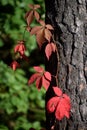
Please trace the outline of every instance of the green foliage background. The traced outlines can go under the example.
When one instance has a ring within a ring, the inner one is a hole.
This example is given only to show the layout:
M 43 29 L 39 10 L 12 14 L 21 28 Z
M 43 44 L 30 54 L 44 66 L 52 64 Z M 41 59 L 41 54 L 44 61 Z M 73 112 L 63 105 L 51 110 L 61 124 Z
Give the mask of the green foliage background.
M 35 86 L 35 84 L 34 84 L 30 86 L 29 87 L 27 83 L 30 76 L 33 72 L 32 67 L 34 65 L 38 65 L 43 64 L 43 59 L 41 55 L 37 48 L 36 41 L 34 36 L 30 36 L 28 32 L 27 31 L 25 35 L 26 45 L 27 49 L 26 54 L 29 58 L 29 63 L 25 62 L 26 61 L 21 61 L 21 68 L 18 69 L 14 72 L 9 66 L 12 61 L 15 57 L 13 49 L 18 40 L 22 40 L 24 31 L 24 26 L 26 26 L 26 23 L 24 18 L 26 11 L 28 11 L 29 10 L 28 5 L 29 3 L 40 4 L 42 9 L 38 11 L 40 12 L 42 18 L 44 19 L 44 4 L 43 0 L 0 0 L 0 130 L 28 130 L 32 127 L 38 130 L 46 125 L 44 125 L 45 119 L 45 114 L 44 110 L 45 104 L 44 100 L 45 98 L 44 93 L 45 95 L 45 91 L 43 88 L 39 93 Z M 35 22 L 31 25 L 34 26 L 38 23 Z

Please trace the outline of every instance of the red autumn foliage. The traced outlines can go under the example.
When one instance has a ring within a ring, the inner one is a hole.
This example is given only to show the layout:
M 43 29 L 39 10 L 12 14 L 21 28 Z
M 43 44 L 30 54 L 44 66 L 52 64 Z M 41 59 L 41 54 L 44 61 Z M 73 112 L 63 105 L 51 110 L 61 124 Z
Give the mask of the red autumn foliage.
M 43 20 L 39 20 L 39 23 L 42 25 L 40 26 L 33 27 L 30 33 L 31 33 L 31 35 L 35 34 L 36 35 L 36 39 L 39 46 L 41 48 L 42 45 L 46 40 L 50 42 L 52 35 L 51 31 L 49 30 L 53 30 L 53 27 L 49 24 L 45 24 L 45 22 Z
M 36 72 L 43 73 L 44 72 L 44 68 L 43 68 L 39 66 L 35 66 L 33 67 Z
M 43 85 L 46 90 L 47 90 L 50 84 L 51 79 L 51 75 L 48 71 L 44 71 L 44 69 L 42 67 L 36 66 L 35 65 L 34 70 L 37 72 L 31 76 L 28 82 L 29 85 L 36 81 L 36 86 L 39 91 Z
M 56 50 L 56 45 L 52 42 L 50 43 L 49 43 L 46 45 L 45 52 L 47 59 L 49 60 L 50 57 L 53 51 L 54 53 Z
M 34 18 L 35 17 L 37 21 L 40 19 L 40 15 L 39 14 L 36 10 L 41 7 L 40 6 L 40 5 L 35 4 L 37 5 L 29 4 L 29 7 L 32 9 L 26 13 L 25 18 L 27 22 L 27 23 L 29 27 L 32 22 Z
M 16 46 L 15 45 L 14 52 L 17 53 L 17 51 L 20 55 L 20 58 L 26 60 L 28 62 L 29 61 L 28 57 L 24 54 L 26 49 L 25 44 L 24 46 L 24 41 L 22 39 L 21 42 L 20 40 Z
M 57 87 L 53 87 L 54 93 L 55 91 L 56 96 L 51 98 L 48 102 L 47 104 L 47 108 L 48 112 L 53 113 L 51 112 L 55 112 L 55 115 L 56 119 L 61 120 L 64 118 L 65 115 L 68 119 L 70 117 L 70 113 L 71 105 L 69 96 L 67 96 L 67 95 L 62 93 L 61 89 Z
M 16 70 L 16 68 L 20 67 L 20 65 L 17 61 L 13 61 L 10 66 L 12 66 L 10 67 L 14 70 Z
M 20 40 L 16 46 L 15 46 L 14 50 L 15 54 L 17 52 L 19 52 L 21 56 L 24 55 L 26 49 L 24 43 L 24 41 L 22 39 L 21 42 Z
M 52 26 L 49 24 L 44 24 L 46 23 L 42 20 L 40 20 L 40 16 L 38 12 L 36 11 L 39 7 L 40 9 L 40 5 L 35 5 L 31 4 L 28 6 L 32 9 L 26 13 L 25 18 L 27 22 L 27 26 L 26 27 L 27 31 L 31 33 L 31 35 L 35 34 L 36 35 L 36 39 L 39 46 L 41 48 L 44 43 L 44 42 L 48 42 L 45 48 L 45 53 L 48 61 L 52 53 L 56 51 L 56 47 L 55 43 L 51 42 L 52 40 L 53 42 L 52 36 L 52 32 L 50 31 L 54 30 Z M 68 95 L 62 93 L 61 89 L 56 86 L 57 87 L 53 87 L 53 90 L 55 94 L 55 96 L 50 99 L 47 103 L 47 109 L 49 113 L 53 113 L 54 111 L 56 119 L 61 120 L 65 117 L 69 118 L 70 116 L 70 112 L 71 106 L 70 99 Z M 31 76 L 28 82 L 29 85 L 35 82 L 36 82 L 36 86 L 39 91 L 43 85 L 46 90 L 47 90 L 50 85 L 51 79 L 51 74 L 47 71 L 45 71 L 42 67 L 38 66 L 33 67 L 36 72 L 36 73 Z M 26 49 L 23 40 L 22 40 L 17 43 L 19 44 L 15 46 L 14 51 L 16 53 L 20 53 L 20 58 L 25 59 L 27 61 L 28 61 L 28 57 L 24 54 Z M 36 20 L 40 23 L 40 26 L 38 26 L 31 28 L 30 25 L 32 22 L 35 16 Z M 20 67 L 19 63 L 16 62 L 18 61 L 13 61 L 11 64 L 11 68 L 14 70 L 16 70 L 16 68 Z M 51 128 L 53 130 L 54 128 L 54 124 Z M 35 130 L 34 128 L 30 128 L 30 130 Z M 45 129 L 40 129 L 43 130 Z

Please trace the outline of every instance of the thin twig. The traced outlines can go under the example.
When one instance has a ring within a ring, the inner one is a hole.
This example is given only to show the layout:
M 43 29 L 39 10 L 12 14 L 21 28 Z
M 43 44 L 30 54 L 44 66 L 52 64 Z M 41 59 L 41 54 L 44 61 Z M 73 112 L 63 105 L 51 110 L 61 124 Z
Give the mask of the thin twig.
M 60 66 L 59 61 L 59 55 L 57 45 L 56 43 L 56 48 L 57 60 L 57 69 L 56 78 L 57 82 L 56 80 L 57 84 L 57 86 L 59 86 L 59 82 L 58 78 L 59 72 L 59 64 Z

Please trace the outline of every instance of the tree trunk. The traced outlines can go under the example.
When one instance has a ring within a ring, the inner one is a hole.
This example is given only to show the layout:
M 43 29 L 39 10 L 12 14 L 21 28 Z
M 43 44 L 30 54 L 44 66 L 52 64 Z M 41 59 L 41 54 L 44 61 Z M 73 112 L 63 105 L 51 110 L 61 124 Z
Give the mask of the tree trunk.
M 50 114 L 46 111 L 46 129 L 49 130 L 53 130 L 51 129 L 58 130 L 87 130 L 87 0 L 45 0 L 46 10 L 46 23 L 50 23 L 54 28 L 54 38 L 57 44 L 58 48 L 59 57 L 59 61 L 58 62 L 56 54 L 52 54 L 50 61 L 46 61 L 46 69 L 52 73 L 52 75 L 56 75 L 57 72 L 58 79 L 58 83 L 63 92 L 70 96 L 71 100 L 72 108 L 71 107 L 70 119 L 68 119 L 64 118 L 64 119 L 60 121 L 56 121 L 55 118 L 54 114 Z M 46 98 L 46 103 L 49 99 L 49 98 L 53 96 L 53 93 L 51 89 L 52 88 L 51 86 L 56 85 L 56 83 L 54 79 L 53 79 L 51 84 L 49 90 L 47 91 Z M 55 128 L 52 127 L 54 126 Z

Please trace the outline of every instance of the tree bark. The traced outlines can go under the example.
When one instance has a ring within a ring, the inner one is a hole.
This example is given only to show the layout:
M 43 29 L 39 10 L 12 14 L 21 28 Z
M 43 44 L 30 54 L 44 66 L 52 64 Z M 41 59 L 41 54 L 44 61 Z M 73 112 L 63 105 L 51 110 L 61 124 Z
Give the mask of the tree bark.
M 46 129 L 49 130 L 53 130 L 51 129 L 58 130 L 87 130 L 87 0 L 45 0 L 46 10 L 46 23 L 50 23 L 54 28 L 54 38 L 57 44 L 58 47 L 59 61 L 57 55 L 55 54 L 52 55 L 50 61 L 46 61 L 46 69 L 51 72 L 52 75 L 56 75 L 57 73 L 59 87 L 61 88 L 63 92 L 70 96 L 72 108 L 71 107 L 70 119 L 68 119 L 64 118 L 63 120 L 59 121 L 55 119 L 54 113 L 50 114 L 46 111 Z M 53 96 L 53 93 L 51 89 L 52 88 L 51 86 L 56 85 L 56 81 L 53 79 L 51 84 L 49 90 L 47 91 L 46 98 L 46 103 L 49 99 L 49 98 Z

